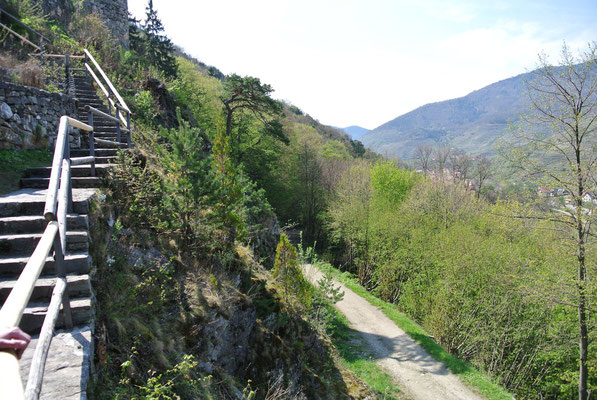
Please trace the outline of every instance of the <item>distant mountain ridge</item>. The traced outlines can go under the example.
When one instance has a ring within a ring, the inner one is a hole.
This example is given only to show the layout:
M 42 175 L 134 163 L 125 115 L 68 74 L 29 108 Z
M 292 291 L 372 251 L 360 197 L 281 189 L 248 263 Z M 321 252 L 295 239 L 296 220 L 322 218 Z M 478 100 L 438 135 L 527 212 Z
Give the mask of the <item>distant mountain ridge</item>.
M 527 106 L 524 81 L 530 78 L 530 72 L 497 82 L 475 91 L 463 97 L 424 105 L 410 112 L 400 116 L 374 129 L 363 136 L 361 140 L 366 146 L 383 155 L 397 156 L 405 160 L 412 159 L 413 151 L 420 145 L 445 145 L 474 154 L 494 154 L 493 145 L 497 138 L 508 135 L 508 123 L 518 121 L 520 112 L 524 111 Z
M 353 125 L 348 127 L 342 128 L 338 128 L 346 133 L 354 140 L 361 140 L 362 137 L 366 134 L 372 130 L 368 129 L 355 125 Z

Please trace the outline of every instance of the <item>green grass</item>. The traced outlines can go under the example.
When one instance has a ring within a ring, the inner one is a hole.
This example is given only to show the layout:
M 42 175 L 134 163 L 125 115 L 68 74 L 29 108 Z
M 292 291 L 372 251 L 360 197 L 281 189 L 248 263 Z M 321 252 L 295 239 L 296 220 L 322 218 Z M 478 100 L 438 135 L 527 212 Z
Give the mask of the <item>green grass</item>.
M 328 264 L 322 263 L 317 263 L 316 266 L 322 270 L 331 274 L 336 279 L 354 292 L 365 299 L 371 304 L 380 308 L 386 316 L 418 343 L 435 359 L 445 364 L 450 371 L 461 378 L 464 382 L 477 389 L 479 393 L 489 399 L 496 400 L 512 400 L 514 396 L 497 384 L 491 381 L 489 377 L 483 373 L 477 370 L 469 363 L 459 359 L 449 353 L 445 350 L 437 343 L 417 324 L 411 320 L 403 313 L 399 312 L 394 304 L 388 303 L 376 297 L 361 286 L 351 274 L 347 273 L 343 273 Z
M 386 400 L 402 400 L 407 398 L 401 392 L 400 388 L 394 381 L 392 377 L 386 373 L 373 361 L 373 356 L 368 350 L 366 344 L 362 340 L 357 332 L 349 327 L 349 323 L 345 316 L 332 306 L 330 305 L 327 310 L 328 315 L 332 316 L 327 327 L 333 342 L 339 353 L 342 365 L 351 371 L 361 379 L 377 394 L 379 399 Z
M 50 166 L 52 158 L 52 153 L 47 150 L 0 150 L 0 195 L 9 193 L 19 189 L 19 181 L 25 170 L 32 167 Z

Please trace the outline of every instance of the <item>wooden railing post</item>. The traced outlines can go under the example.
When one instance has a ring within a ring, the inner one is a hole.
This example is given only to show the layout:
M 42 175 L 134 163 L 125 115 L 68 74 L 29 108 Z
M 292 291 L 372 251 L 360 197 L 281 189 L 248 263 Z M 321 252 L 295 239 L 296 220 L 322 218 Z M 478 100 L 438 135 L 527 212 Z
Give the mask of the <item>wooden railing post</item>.
M 62 247 L 62 229 L 64 229 L 64 242 L 66 242 L 66 232 L 67 226 L 65 214 L 64 222 L 62 226 L 59 216 L 59 235 L 56 236 L 54 240 L 54 257 L 56 272 L 56 276 L 59 278 L 64 278 L 66 282 L 65 254 L 66 247 Z M 62 301 L 64 325 L 67 329 L 71 329 L 73 327 L 72 316 L 69 293 L 67 287 L 62 296 Z
M 85 71 L 84 70 L 85 76 L 87 78 L 89 77 L 89 73 L 86 67 L 85 69 L 85 66 L 88 65 L 88 58 L 86 54 L 84 54 L 84 68 L 83 68 Z
M 93 114 L 89 108 L 88 109 L 88 125 L 89 125 L 94 128 L 89 132 L 89 155 L 93 157 L 95 156 L 94 141 L 94 129 L 95 131 L 94 123 L 94 119 Z M 95 176 L 95 160 L 91 162 L 91 176 Z
M 127 123 L 127 127 L 128 131 L 127 138 L 127 147 L 131 148 L 131 124 L 130 120 L 131 114 L 130 112 L 127 112 L 127 119 L 126 117 Z
M 70 125 L 67 130 L 67 136 L 65 141 L 65 145 L 63 163 L 64 167 L 64 160 L 66 160 L 68 164 L 69 168 L 68 173 L 68 179 L 66 180 L 67 184 L 66 190 L 67 190 L 66 208 L 67 212 L 73 212 L 72 186 L 70 166 L 70 134 L 73 128 Z M 64 169 L 61 173 L 64 174 Z M 63 183 L 61 180 L 61 187 Z
M 116 124 L 116 142 L 119 143 L 121 142 L 121 135 L 120 124 L 118 121 Z M 116 115 L 116 119 L 120 120 L 120 108 L 117 106 L 115 106 Z
M 68 54 L 64 56 L 65 70 L 65 90 L 66 94 L 71 94 L 69 93 L 70 89 L 70 57 Z

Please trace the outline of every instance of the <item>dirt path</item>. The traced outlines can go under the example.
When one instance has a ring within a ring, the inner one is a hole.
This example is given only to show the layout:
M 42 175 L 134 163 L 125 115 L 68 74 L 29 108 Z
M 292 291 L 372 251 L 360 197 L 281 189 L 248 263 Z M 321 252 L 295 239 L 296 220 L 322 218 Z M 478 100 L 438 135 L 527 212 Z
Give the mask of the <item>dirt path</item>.
M 348 319 L 352 328 L 360 333 L 364 340 L 370 347 L 372 352 L 377 358 L 377 362 L 391 375 L 399 382 L 406 393 L 415 400 L 483 400 L 481 396 L 474 393 L 466 386 L 440 362 L 434 359 L 380 310 L 341 284 L 337 282 L 344 292 L 344 299 L 335 305 Z M 309 264 L 303 266 L 306 278 L 315 284 L 323 275 L 316 267 Z

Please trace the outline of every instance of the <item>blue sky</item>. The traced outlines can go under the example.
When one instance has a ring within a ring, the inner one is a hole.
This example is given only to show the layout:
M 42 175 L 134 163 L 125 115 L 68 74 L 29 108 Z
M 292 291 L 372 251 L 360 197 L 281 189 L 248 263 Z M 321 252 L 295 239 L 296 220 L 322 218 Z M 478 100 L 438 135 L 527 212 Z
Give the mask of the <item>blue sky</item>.
M 535 66 L 538 52 L 544 52 L 555 62 L 564 39 L 572 49 L 583 49 L 588 42 L 597 40 L 597 0 L 541 1 L 519 1 L 363 0 L 232 0 L 222 1 L 154 0 L 154 4 L 170 38 L 188 53 L 206 63 L 218 67 L 222 72 L 256 76 L 275 87 L 274 96 L 292 103 L 323 123 L 337 126 L 360 125 L 371 129 L 426 103 L 458 97 L 497 81 L 528 71 Z M 129 12 L 142 19 L 147 0 L 128 0 Z

